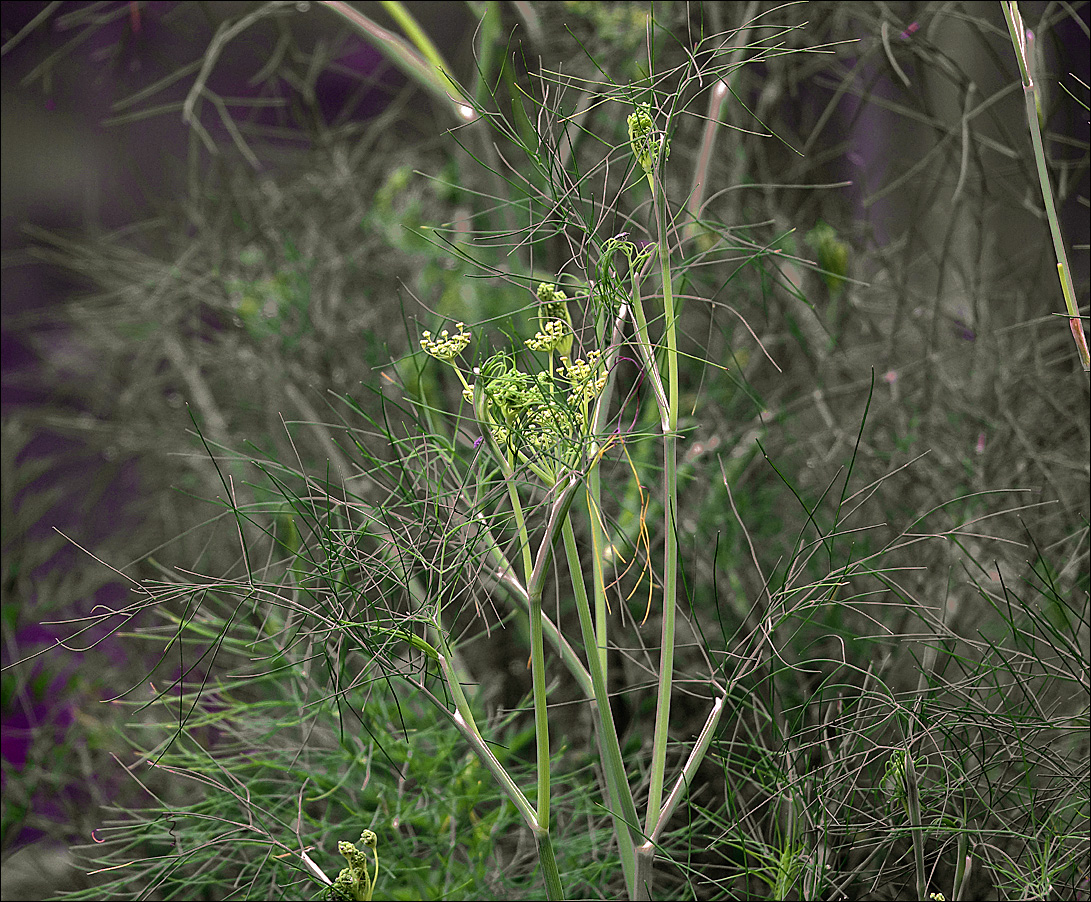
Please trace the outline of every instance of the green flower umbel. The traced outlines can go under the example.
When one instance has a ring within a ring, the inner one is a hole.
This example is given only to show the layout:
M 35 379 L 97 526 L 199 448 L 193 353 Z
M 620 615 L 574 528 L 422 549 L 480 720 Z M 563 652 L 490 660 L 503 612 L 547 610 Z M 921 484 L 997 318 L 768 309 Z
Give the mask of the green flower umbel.
M 570 384 L 569 406 L 578 413 L 580 423 L 585 429 L 588 424 L 588 405 L 593 404 L 605 388 L 608 373 L 602 363 L 601 352 L 595 350 L 588 353 L 586 360 L 569 361 L 567 357 L 562 357 L 561 361 L 564 379 Z
M 457 326 L 458 331 L 454 336 L 450 336 L 448 330 L 443 330 L 438 339 L 433 339 L 431 331 L 423 331 L 420 343 L 421 348 L 428 354 L 440 360 L 449 362 L 459 355 L 468 345 L 471 335 L 465 328 L 464 323 L 459 322 Z
M 446 329 L 441 332 L 439 338 L 435 339 L 430 331 L 424 331 L 420 340 L 420 346 L 427 354 L 451 365 L 463 386 L 463 396 L 468 402 L 472 402 L 473 397 L 472 388 L 467 382 L 461 371 L 454 361 L 468 345 L 472 334 L 466 330 L 464 323 L 458 322 L 456 334 L 452 336 Z
M 532 350 L 543 352 L 550 352 L 566 344 L 570 347 L 572 340 L 571 335 L 562 320 L 550 320 L 542 325 L 540 331 L 536 333 L 534 337 L 525 341 L 526 346 Z
M 659 159 L 661 148 L 664 162 L 669 155 L 669 145 L 662 132 L 657 131 L 648 104 L 637 104 L 634 112 L 627 118 L 630 142 L 635 158 L 650 179 L 653 171 Z

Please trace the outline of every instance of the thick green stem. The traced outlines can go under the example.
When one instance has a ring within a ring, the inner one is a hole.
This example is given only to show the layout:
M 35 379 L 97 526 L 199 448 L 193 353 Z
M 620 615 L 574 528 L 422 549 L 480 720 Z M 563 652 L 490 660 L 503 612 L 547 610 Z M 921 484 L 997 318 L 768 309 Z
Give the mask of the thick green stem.
M 529 612 L 530 606 L 526 578 L 521 581 L 517 576 L 480 510 L 469 504 L 470 515 L 478 525 L 488 552 L 497 567 L 491 577 L 513 598 Z M 565 665 L 581 687 L 588 698 L 592 695 L 590 676 L 575 650 L 550 618 L 543 614 L 542 621 L 544 632 Z M 525 552 L 523 556 L 524 572 L 529 573 L 529 542 L 524 532 L 520 537 Z M 505 466 L 504 473 L 508 483 L 509 499 L 514 488 L 514 481 L 509 469 Z
M 639 275 L 634 275 L 632 283 L 632 301 L 638 352 L 643 362 L 654 394 L 661 413 L 663 428 L 667 428 L 666 414 L 670 407 L 669 399 L 663 386 L 655 359 L 655 351 L 651 341 L 639 287 Z
M 458 711 L 471 729 L 480 736 L 480 730 L 477 725 L 469 701 L 465 695 L 460 679 L 451 666 L 453 659 L 453 653 L 446 639 L 443 629 L 439 627 L 436 631 L 442 651 L 439 657 L 439 662 L 442 672 Z
M 604 678 L 608 673 L 607 645 L 608 635 L 607 605 L 604 580 L 603 561 L 606 539 L 601 519 L 601 483 L 597 465 L 588 476 L 587 506 L 592 543 L 592 573 L 595 609 L 595 625 L 597 656 Z
M 677 430 L 678 410 L 678 355 L 676 314 L 672 283 L 672 275 L 667 232 L 668 226 L 665 194 L 660 183 L 655 202 L 659 234 L 659 254 L 662 278 L 667 355 L 669 419 L 669 428 L 672 433 Z
M 956 866 L 952 889 L 952 902 L 961 902 L 971 864 L 971 858 L 967 855 L 968 845 L 968 836 L 965 823 L 963 823 L 957 839 Z
M 928 880 L 924 857 L 924 836 L 920 804 L 918 783 L 911 748 L 907 748 L 905 763 L 905 808 L 910 822 L 911 834 L 914 856 L 917 892 L 919 898 L 926 899 Z
M 531 650 L 532 688 L 534 704 L 537 768 L 537 816 L 539 828 L 549 833 L 550 786 L 550 764 L 548 718 L 545 677 L 542 605 L 541 601 L 543 582 L 539 580 L 536 586 L 532 580 L 534 567 L 525 520 L 515 480 L 515 475 L 510 466 L 506 470 L 506 483 L 516 522 L 522 553 L 526 583 L 528 587 L 528 601 Z
M 664 806 L 658 822 L 646 841 L 635 850 L 635 871 L 634 890 L 630 893 L 633 900 L 650 900 L 653 880 L 655 848 L 684 791 L 689 787 L 707 751 L 719 722 L 727 695 L 717 698 L 702 730 Z
M 690 786 L 714 736 L 726 701 L 726 695 L 716 699 L 696 742 L 672 790 L 664 804 L 661 816 L 648 840 L 648 844 L 657 843 L 683 794 Z
M 579 685 L 585 696 L 589 699 L 593 697 L 592 681 L 589 672 L 580 659 L 578 653 L 553 621 L 543 612 L 542 619 L 544 636 L 549 640 L 562 662 Z M 494 573 L 493 578 L 506 592 L 529 612 L 529 596 L 524 585 L 506 567 Z
M 458 709 L 452 712 L 447 705 L 433 695 L 422 683 L 409 679 L 408 682 L 420 691 L 435 704 L 440 712 L 448 717 L 482 762 L 493 775 L 502 789 L 518 810 L 524 821 L 531 830 L 537 830 L 538 825 L 535 813 L 531 805 L 505 768 L 495 756 L 480 734 L 467 723 Z
M 546 898 L 552 900 L 563 900 L 565 897 L 550 836 L 548 830 L 538 829 L 535 833 L 535 840 L 540 864 L 541 864 L 546 885 Z
M 661 811 L 669 725 L 674 656 L 678 553 L 677 540 L 677 434 L 678 412 L 678 362 L 677 333 L 668 241 L 666 200 L 661 181 L 656 179 L 654 194 L 659 243 L 659 255 L 662 278 L 665 327 L 668 408 L 664 412 L 664 581 L 660 663 L 648 806 L 644 831 L 650 835 L 658 823 Z
M 534 566 L 525 519 L 518 490 L 514 471 L 510 463 L 504 469 L 505 483 L 515 519 L 524 573 L 524 584 L 528 584 L 532 574 Z
M 513 803 L 534 836 L 546 886 L 546 897 L 551 900 L 565 898 L 548 830 L 542 829 L 531 805 L 508 772 L 495 756 L 478 731 L 467 723 L 459 709 L 452 712 L 444 702 L 438 698 L 422 683 L 412 679 L 407 679 L 408 683 L 413 686 L 434 704 L 441 713 L 448 717 L 482 762 L 493 775 L 504 792 Z
M 537 806 L 539 826 L 547 832 L 549 828 L 550 802 L 550 760 L 548 718 L 545 679 L 541 584 L 534 593 L 530 595 L 530 617 L 532 684 L 534 703 L 538 781 L 538 791 Z
M 562 532 L 570 574 L 594 691 L 596 726 L 613 819 L 627 885 L 631 897 L 634 890 L 634 849 L 644 841 L 639 828 L 639 818 L 626 774 L 610 706 L 604 670 L 600 665 L 597 651 L 595 629 L 593 624 L 577 544 L 570 520 L 567 516 L 562 526 Z
M 644 829 L 650 834 L 659 820 L 666 762 L 673 670 L 677 580 L 676 493 L 676 453 L 677 440 L 674 435 L 666 435 L 664 441 L 664 463 L 666 484 L 664 488 L 664 586 L 658 690 L 648 805 Z

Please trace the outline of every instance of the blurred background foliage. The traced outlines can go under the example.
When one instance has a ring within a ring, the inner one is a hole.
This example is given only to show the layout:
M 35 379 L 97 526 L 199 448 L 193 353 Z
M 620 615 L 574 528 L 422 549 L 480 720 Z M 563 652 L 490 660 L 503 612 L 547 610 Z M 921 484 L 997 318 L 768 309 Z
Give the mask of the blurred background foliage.
M 458 396 L 444 374 L 423 370 L 415 338 L 446 321 L 489 322 L 495 336 L 525 332 L 533 279 L 579 274 L 580 235 L 560 222 L 518 249 L 480 237 L 543 205 L 544 180 L 502 178 L 514 147 L 480 123 L 459 120 L 318 3 L 3 3 L 3 664 L 41 655 L 4 673 L 3 842 L 5 898 L 73 879 L 67 852 L 136 790 L 113 759 L 132 760 L 113 727 L 132 712 L 118 700 L 157 667 L 99 623 L 75 640 L 83 655 L 53 646 L 99 606 L 130 605 L 127 583 L 177 567 L 228 574 L 240 566 L 234 521 L 221 517 L 226 479 L 239 504 L 268 499 L 246 454 L 348 474 L 356 464 L 340 428 L 344 395 L 378 418 L 381 398 Z M 998 5 L 925 3 L 406 3 L 474 97 L 506 115 L 525 142 L 541 129 L 581 174 L 579 202 L 604 236 L 643 220 L 636 195 L 611 195 L 597 166 L 605 146 L 624 145 L 626 109 L 597 101 L 604 78 L 640 87 L 649 77 L 647 11 L 654 9 L 656 85 L 668 92 L 700 38 L 750 26 L 754 47 L 775 34 L 733 77 L 708 171 L 700 220 L 725 225 L 695 231 L 682 328 L 693 363 L 682 375 L 688 406 L 682 540 L 693 617 L 700 622 L 745 623 L 763 592 L 819 581 L 834 563 L 882 551 L 897 588 L 879 624 L 836 605 L 808 610 L 784 655 L 803 674 L 785 708 L 802 712 L 851 637 L 858 668 L 873 663 L 891 688 L 916 687 L 918 673 L 895 647 L 926 610 L 942 610 L 945 624 L 1000 642 L 1008 618 L 982 611 L 982 592 L 1023 594 L 1035 628 L 1064 630 L 1088 661 L 1088 392 L 1064 325 L 1013 57 Z M 412 809 L 427 818 L 451 802 L 488 814 L 455 843 L 450 820 L 401 830 L 401 899 L 478 890 L 509 898 L 534 889 L 504 882 L 528 850 L 501 848 L 508 815 L 472 757 L 423 710 L 411 731 L 428 737 L 416 764 L 443 770 L 423 778 L 393 759 L 374 785 L 400 799 L 407 786 L 478 786 Z M 1023 3 L 1048 93 L 1043 117 L 1081 308 L 1088 306 L 1087 4 Z M 673 125 L 670 190 L 679 203 L 690 194 L 706 127 L 703 93 L 693 92 Z M 476 660 L 502 714 L 518 706 L 530 684 L 501 633 Z M 865 506 L 843 532 L 822 499 L 840 492 L 847 468 Z M 829 556 L 799 553 L 809 522 L 830 536 Z M 1039 702 L 1049 710 L 1081 706 L 1067 682 Z M 621 662 L 627 683 L 641 685 L 640 649 Z M 679 704 L 679 736 L 704 716 Z M 378 3 L 358 4 L 375 21 L 397 30 Z M 639 723 L 650 700 L 635 695 L 631 717 Z M 409 748 L 392 739 L 383 747 L 395 759 Z M 544 118 L 523 92 L 539 98 L 546 84 Z M 303 770 L 337 772 L 339 758 Z

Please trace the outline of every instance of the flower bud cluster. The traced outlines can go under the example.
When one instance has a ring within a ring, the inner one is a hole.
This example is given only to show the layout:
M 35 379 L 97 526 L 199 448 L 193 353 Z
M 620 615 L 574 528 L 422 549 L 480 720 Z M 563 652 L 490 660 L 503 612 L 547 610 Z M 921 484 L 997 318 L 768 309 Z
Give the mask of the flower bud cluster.
M 498 443 L 503 447 L 526 446 L 536 451 L 541 451 L 555 444 L 564 429 L 562 412 L 558 409 L 553 397 L 553 388 L 549 373 L 541 372 L 535 376 L 519 371 L 506 355 L 500 354 L 490 359 L 482 369 L 483 386 L 488 423 Z
M 435 358 L 451 365 L 463 387 L 462 397 L 470 404 L 473 400 L 473 389 L 467 382 L 462 372 L 454 361 L 468 345 L 472 334 L 466 330 L 464 323 L 458 322 L 456 334 L 452 336 L 446 329 L 441 332 L 438 339 L 434 339 L 430 331 L 424 331 L 420 340 L 420 346 L 424 352 Z
M 542 282 L 538 287 L 536 292 L 540 306 L 540 315 L 562 319 L 568 319 L 567 309 L 565 305 L 568 300 L 566 293 L 562 290 L 557 288 L 555 284 Z
M 669 144 L 655 128 L 649 105 L 639 103 L 627 120 L 631 148 L 638 162 L 646 174 L 650 175 L 658 162 L 661 151 L 665 162 L 669 154 Z
M 884 792 L 893 799 L 900 801 L 904 800 L 906 793 L 905 787 L 906 753 L 902 748 L 893 752 L 887 762 L 882 784 Z
M 374 889 L 374 879 L 370 874 L 367 854 L 355 844 L 347 841 L 339 841 L 337 845 L 339 853 L 348 861 L 348 867 L 342 869 L 334 882 L 326 888 L 326 899 L 334 900 L 370 900 Z M 375 855 L 377 848 L 377 836 L 373 831 L 364 830 L 358 842 L 361 847 L 372 849 Z M 378 862 L 376 853 L 376 879 L 378 874 Z
M 534 350 L 545 351 L 558 350 L 562 355 L 570 352 L 573 341 L 572 321 L 567 306 L 568 297 L 564 291 L 557 288 L 555 284 L 543 282 L 539 284 L 536 294 L 539 302 L 538 315 L 540 330 L 527 344 Z

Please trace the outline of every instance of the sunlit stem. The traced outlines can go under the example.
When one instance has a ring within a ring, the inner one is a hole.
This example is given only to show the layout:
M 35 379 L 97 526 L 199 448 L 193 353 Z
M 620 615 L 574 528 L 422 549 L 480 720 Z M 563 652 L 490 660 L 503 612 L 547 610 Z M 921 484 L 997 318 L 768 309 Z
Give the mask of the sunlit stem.
M 677 433 L 678 411 L 678 364 L 677 333 L 668 240 L 666 199 L 661 180 L 657 179 L 652 183 L 658 232 L 659 258 L 662 279 L 667 373 L 667 409 L 664 413 L 664 585 L 659 676 L 648 803 L 644 832 L 651 834 L 660 819 L 667 748 L 674 660 L 676 600 L 677 592 Z
M 542 587 L 540 583 L 530 596 L 530 616 L 532 687 L 534 702 L 536 742 L 536 755 L 538 775 L 538 796 L 537 801 L 539 827 L 548 831 L 550 809 L 550 769 L 548 715 L 546 699 L 542 613 Z
M 957 838 L 956 867 L 953 883 L 951 899 L 955 902 L 960 902 L 963 898 L 963 890 L 972 865 L 972 858 L 967 854 L 968 848 L 968 833 L 964 822 Z
M 452 653 L 443 631 L 440 628 L 437 632 L 443 650 L 439 657 L 439 662 L 442 672 L 458 711 L 461 713 L 469 728 L 480 736 L 480 730 L 477 725 L 469 703 L 457 674 L 453 672 L 450 664 Z
M 658 842 L 682 795 L 690 786 L 714 736 L 726 701 L 726 695 L 716 699 L 692 751 L 663 807 L 661 816 L 648 841 L 649 845 Z
M 602 515 L 600 503 L 601 495 L 601 481 L 597 466 L 588 477 L 587 507 L 592 546 L 592 573 L 594 597 L 595 618 L 594 623 L 598 664 L 605 675 L 608 669 L 608 659 L 607 652 L 608 634 L 607 603 L 604 578 L 603 560 L 607 538 L 601 520 Z
M 381 51 L 384 56 L 411 79 L 437 97 L 461 122 L 472 122 L 479 116 L 471 105 L 464 101 L 464 93 L 452 79 L 447 66 L 427 36 L 417 27 L 415 35 L 419 47 L 412 47 L 406 40 L 382 27 L 349 3 L 338 0 L 320 0 L 321 5 L 340 15 L 354 26 L 364 39 Z M 389 3 L 392 13 L 397 9 L 408 22 L 412 20 L 401 3 Z M 428 56 L 423 52 L 428 48 Z
M 904 806 L 908 816 L 912 832 L 911 836 L 914 853 L 915 870 L 918 896 L 922 899 L 927 898 L 928 877 L 924 857 L 924 845 L 925 837 L 921 817 L 918 783 L 911 749 L 907 749 L 905 763 L 905 797 Z
M 436 606 L 436 616 L 429 626 L 429 631 L 439 650 L 407 630 L 402 637 L 412 646 L 439 663 L 444 678 L 456 707 L 467 726 L 480 736 L 470 703 L 463 689 L 464 676 L 458 673 L 456 652 L 450 643 L 442 622 L 442 599 Z M 417 608 L 423 610 L 428 609 L 428 596 L 419 579 L 408 575 L 399 556 L 390 552 L 390 547 L 383 543 L 383 555 L 386 563 L 403 583 L 412 597 Z
M 564 899 L 564 894 L 548 830 L 543 830 L 539 824 L 534 810 L 510 775 L 478 733 L 468 725 L 459 710 L 451 712 L 443 705 L 437 701 L 439 709 L 447 715 L 482 762 L 494 776 L 504 792 L 513 803 L 534 835 L 546 885 L 546 898 L 551 899 Z M 416 684 L 425 695 L 432 695 L 422 684 Z
M 398 0 L 382 0 L 382 5 L 389 15 L 396 21 L 419 52 L 432 66 L 439 81 L 443 83 L 451 100 L 458 101 L 462 98 L 462 90 L 451 80 L 449 67 L 438 49 L 403 3 Z

